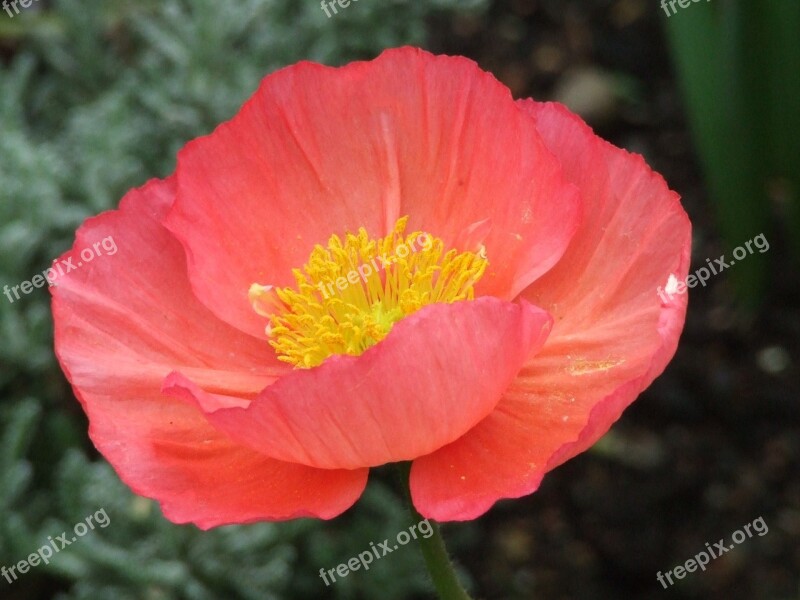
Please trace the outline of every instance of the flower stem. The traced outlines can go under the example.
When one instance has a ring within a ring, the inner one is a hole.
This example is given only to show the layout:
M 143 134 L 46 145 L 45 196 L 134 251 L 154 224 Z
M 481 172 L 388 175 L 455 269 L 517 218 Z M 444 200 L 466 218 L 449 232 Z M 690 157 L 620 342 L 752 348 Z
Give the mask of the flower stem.
M 440 600 L 472 600 L 458 580 L 452 563 L 447 552 L 438 523 L 428 520 L 433 533 L 427 537 L 417 537 L 427 568 L 439 596 Z M 417 523 L 425 520 L 415 508 L 411 499 L 409 484 L 410 463 L 402 463 L 397 465 L 397 473 L 400 481 L 407 506 L 412 517 Z

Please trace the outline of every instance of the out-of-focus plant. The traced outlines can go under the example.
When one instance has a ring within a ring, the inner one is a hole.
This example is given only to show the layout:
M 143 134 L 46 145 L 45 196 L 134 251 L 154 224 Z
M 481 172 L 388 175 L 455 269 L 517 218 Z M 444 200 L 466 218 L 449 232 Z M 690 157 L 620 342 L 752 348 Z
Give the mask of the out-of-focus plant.
M 0 289 L 29 280 L 69 246 L 76 226 L 88 216 L 111 207 L 126 189 L 173 170 L 175 152 L 189 139 L 210 131 L 216 123 L 230 117 L 252 91 L 253 82 L 285 65 L 306 57 L 333 65 L 377 55 L 387 45 L 424 44 L 431 15 L 451 15 L 487 5 L 487 1 L 433 0 L 362 2 L 328 20 L 317 1 L 253 0 L 223 4 L 209 0 L 55 0 L 35 3 L 12 18 L 0 10 Z M 18 599 L 189 598 L 312 598 L 323 586 L 316 573 L 323 565 L 409 526 L 401 508 L 365 498 L 366 511 L 355 525 L 344 519 L 348 536 L 307 523 L 228 528 L 206 535 L 193 528 L 176 528 L 162 518 L 155 504 L 135 497 L 106 465 L 91 461 L 85 437 L 85 424 L 54 361 L 48 290 L 39 288 L 12 303 L 0 293 L 0 545 L 0 565 L 11 566 L 57 534 L 104 506 L 112 524 L 64 550 L 48 565 L 39 565 L 11 584 L 0 576 L 0 598 Z M 408 574 L 401 582 L 394 581 L 390 598 L 409 598 L 427 585 L 416 553 L 408 551 L 366 578 L 353 578 L 330 592 L 331 598 L 386 597 L 387 577 Z M 316 586 L 304 596 L 299 583 Z
M 796 261 L 800 258 L 800 104 L 800 45 L 796 42 L 800 27 L 800 3 L 795 0 L 769 0 L 763 3 L 744 0 L 715 0 L 691 5 L 665 19 L 676 67 L 683 86 L 689 118 L 723 238 L 729 247 L 734 247 L 758 233 L 765 232 L 769 238 L 774 230 L 772 205 L 776 204 Z M 768 280 L 764 257 L 754 257 L 730 271 L 741 298 L 750 308 L 757 305 Z

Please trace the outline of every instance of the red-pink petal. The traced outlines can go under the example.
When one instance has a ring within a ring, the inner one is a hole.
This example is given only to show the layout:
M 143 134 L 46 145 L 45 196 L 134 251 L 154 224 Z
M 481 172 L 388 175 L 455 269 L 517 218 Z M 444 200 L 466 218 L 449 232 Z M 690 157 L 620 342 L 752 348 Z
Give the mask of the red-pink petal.
M 192 284 L 201 300 L 221 319 L 257 336 L 263 336 L 264 319 L 254 313 L 246 296 L 252 282 L 282 286 L 295 284 L 290 270 L 305 264 L 314 245 L 363 226 L 374 237 L 386 235 L 398 217 L 409 214 L 408 231 L 423 230 L 443 239 L 447 247 L 476 242 L 469 233 L 482 232 L 491 265 L 476 289 L 477 295 L 494 295 L 508 300 L 559 260 L 577 226 L 580 211 L 577 190 L 564 181 L 559 165 L 540 139 L 534 119 L 513 101 L 508 90 L 471 61 L 458 57 L 434 56 L 414 48 L 385 51 L 379 58 L 336 69 L 304 62 L 271 74 L 233 120 L 220 126 L 212 135 L 190 142 L 178 157 L 178 197 L 166 224 L 186 246 Z M 491 224 L 475 231 L 476 223 Z
M 387 338 L 358 357 L 334 356 L 315 369 L 294 371 L 269 387 L 246 408 L 214 409 L 220 402 L 176 372 L 165 381 L 165 392 L 196 402 L 213 425 L 235 440 L 274 458 L 322 468 L 355 468 L 408 460 L 430 452 L 460 437 L 490 412 L 527 357 L 541 346 L 552 324 L 548 314 L 525 302 L 514 305 L 488 296 L 471 302 L 431 305 L 397 323 Z
M 563 258 L 553 269 L 524 292 L 523 296 L 550 311 L 555 319 L 553 331 L 542 350 L 530 360 L 495 409 L 484 421 L 454 443 L 414 462 L 411 474 L 412 500 L 423 515 L 440 520 L 470 519 L 480 515 L 499 499 L 517 497 L 534 492 L 546 472 L 592 445 L 663 368 L 675 351 L 685 316 L 687 296 L 678 296 L 663 304 L 656 291 L 672 275 L 684 280 L 689 267 L 690 225 L 675 193 L 638 157 L 599 140 L 580 120 L 559 105 L 528 102 L 523 105 L 536 116 L 545 141 L 563 163 L 567 177 L 582 189 L 586 217 Z
M 109 392 L 76 391 L 90 418 L 90 435 L 98 450 L 108 459 L 122 479 L 135 493 L 158 500 L 165 516 L 175 523 L 193 523 L 203 529 L 228 524 L 239 524 L 265 520 L 274 521 L 305 517 L 328 519 L 336 517 L 355 503 L 367 484 L 368 469 L 350 470 L 325 470 L 274 460 L 234 442 L 214 429 L 197 409 L 183 402 L 152 393 L 123 387 Z
M 194 522 L 202 527 L 264 519 L 283 519 L 301 516 L 334 517 L 356 501 L 366 483 L 367 471 L 324 471 L 276 461 L 230 441 L 211 427 L 199 411 L 159 393 L 164 376 L 179 368 L 225 400 L 217 406 L 242 406 L 285 371 L 267 345 L 216 319 L 191 293 L 182 248 L 159 223 L 173 200 L 174 181 L 153 181 L 125 196 L 119 210 L 107 212 L 86 222 L 78 232 L 75 247 L 57 262 L 71 259 L 76 268 L 58 278 L 52 290 L 57 356 L 88 416 L 92 441 L 135 492 L 159 500 L 167 517 L 179 522 Z M 115 242 L 116 252 L 98 256 L 79 266 L 81 250 L 110 237 Z

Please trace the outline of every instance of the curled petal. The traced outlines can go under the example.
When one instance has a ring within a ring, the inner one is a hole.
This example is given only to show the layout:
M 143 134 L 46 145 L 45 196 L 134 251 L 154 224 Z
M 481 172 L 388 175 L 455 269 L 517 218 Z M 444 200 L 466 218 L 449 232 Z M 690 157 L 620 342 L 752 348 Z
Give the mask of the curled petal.
M 463 234 L 477 223 L 491 224 L 473 232 L 485 247 L 491 264 L 475 295 L 492 295 L 508 300 L 554 265 L 565 250 L 579 222 L 579 196 L 538 134 L 535 119 L 514 102 L 508 89 L 468 59 L 434 55 L 411 47 L 385 51 L 378 59 L 335 68 L 304 62 L 281 70 L 265 78 L 260 88 L 232 120 L 221 125 L 210 135 L 189 143 L 179 154 L 177 170 L 177 200 L 165 223 L 186 248 L 192 285 L 199 298 L 221 319 L 261 338 L 265 320 L 253 312 L 246 293 L 253 282 L 268 282 L 278 287 L 293 286 L 292 269 L 304 264 L 315 245 L 364 227 L 374 239 L 388 234 L 399 217 L 409 214 L 408 231 L 425 231 L 460 250 L 472 250 L 473 236 Z
M 224 524 L 311 516 L 330 519 L 354 504 L 366 484 L 367 470 L 321 470 L 271 459 L 234 442 L 211 427 L 198 410 L 159 393 L 164 377 L 176 366 L 219 396 L 216 407 L 247 406 L 253 397 L 287 368 L 279 364 L 267 345 L 218 320 L 191 295 L 182 248 L 159 223 L 173 200 L 174 181 L 153 181 L 125 196 L 119 209 L 91 219 L 78 231 L 74 248 L 60 258 L 78 267 L 58 278 L 52 289 L 56 354 L 89 419 L 91 440 L 133 491 L 159 501 L 166 516 L 176 522 L 192 522 L 203 528 Z M 80 251 L 110 237 L 116 250 L 79 266 Z
M 411 473 L 412 500 L 423 515 L 440 520 L 460 520 L 478 517 L 500 498 L 516 498 L 535 491 L 545 473 L 591 446 L 664 368 L 675 351 L 686 314 L 686 294 L 663 302 L 657 291 L 671 277 L 687 277 L 691 239 L 690 224 L 676 194 L 668 189 L 662 178 L 648 168 L 642 159 L 601 141 L 580 119 L 559 105 L 528 102 L 522 104 L 535 115 L 545 141 L 562 162 L 568 178 L 581 188 L 585 206 L 584 221 L 564 256 L 554 268 L 523 292 L 523 297 L 547 309 L 554 317 L 554 328 L 543 349 L 527 363 L 493 412 L 465 436 L 436 452 L 415 461 Z
M 386 338 L 360 356 L 335 355 L 314 369 L 295 371 L 265 389 L 248 407 L 215 409 L 220 401 L 177 372 L 165 380 L 164 392 L 190 401 L 204 411 L 210 423 L 233 439 L 271 457 L 316 467 L 351 469 L 413 459 L 457 439 L 483 419 L 492 410 L 521 365 L 545 341 L 552 322 L 548 314 L 527 303 L 512 304 L 493 298 L 482 298 L 474 301 L 431 305 L 397 323 Z

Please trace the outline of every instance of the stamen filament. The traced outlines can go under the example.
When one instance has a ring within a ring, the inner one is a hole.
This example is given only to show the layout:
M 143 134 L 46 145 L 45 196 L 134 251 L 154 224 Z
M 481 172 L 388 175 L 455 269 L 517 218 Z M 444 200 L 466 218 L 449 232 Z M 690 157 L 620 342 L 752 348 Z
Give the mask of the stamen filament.
M 316 245 L 302 270 L 293 269 L 296 287 L 277 288 L 253 284 L 248 295 L 257 313 L 270 317 L 267 333 L 279 359 L 301 368 L 315 367 L 334 354 L 358 355 L 387 336 L 395 322 L 427 305 L 435 303 L 450 303 L 474 298 L 474 286 L 482 276 L 488 264 L 484 248 L 478 253 L 450 250 L 445 253 L 443 240 L 419 231 L 404 236 L 408 216 L 398 220 L 390 234 L 379 240 L 371 240 L 363 227 L 355 234 L 348 233 L 343 240 L 332 234 L 327 246 Z

